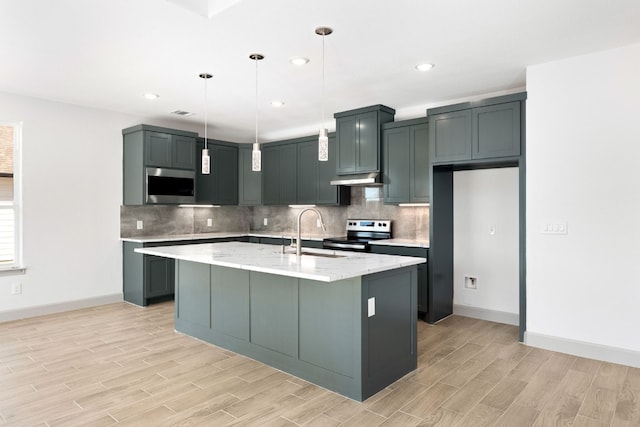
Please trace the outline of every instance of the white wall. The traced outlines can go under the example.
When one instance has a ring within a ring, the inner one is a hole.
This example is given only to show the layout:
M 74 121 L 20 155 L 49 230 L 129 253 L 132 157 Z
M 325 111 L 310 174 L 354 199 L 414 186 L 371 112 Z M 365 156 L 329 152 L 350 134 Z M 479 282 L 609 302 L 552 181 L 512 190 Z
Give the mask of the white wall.
M 519 181 L 518 168 L 502 168 L 496 169 L 461 171 L 454 172 L 454 312 L 461 314 L 518 325 L 519 299 L 519 253 L 518 246 L 519 218 L 518 191 Z M 476 290 L 464 289 L 464 276 L 478 277 Z M 469 310 L 470 306 L 476 310 Z
M 119 207 L 121 203 L 122 181 L 122 129 L 140 123 L 139 118 L 98 110 L 7 94 L 0 94 L 0 121 L 23 122 L 22 159 L 23 185 L 23 250 L 26 273 L 19 275 L 0 274 L 0 320 L 7 320 L 24 313 L 26 309 L 45 308 L 44 312 L 73 306 L 73 301 L 103 302 L 121 299 L 122 279 Z M 11 295 L 11 283 L 22 283 L 22 295 Z M 43 311 L 33 310 L 34 315 Z
M 630 46 L 529 67 L 527 75 L 527 343 L 560 347 L 565 344 L 584 353 L 593 351 L 595 356 L 605 359 L 607 353 L 621 362 L 640 366 L 640 214 L 640 52 L 640 43 Z M 568 222 L 568 235 L 545 235 L 540 232 L 545 222 Z

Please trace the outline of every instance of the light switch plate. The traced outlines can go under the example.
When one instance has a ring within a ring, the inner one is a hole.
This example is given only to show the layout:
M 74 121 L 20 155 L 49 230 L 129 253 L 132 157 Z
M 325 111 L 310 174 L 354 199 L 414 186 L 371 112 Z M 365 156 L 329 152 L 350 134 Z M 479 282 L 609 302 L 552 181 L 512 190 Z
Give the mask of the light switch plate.
M 547 222 L 542 225 L 541 229 L 541 233 L 544 234 L 560 235 L 564 235 L 568 234 L 568 221 L 557 221 L 555 222 Z
M 375 315 L 375 297 L 373 297 L 368 299 L 368 317 L 371 317 Z
M 210 227 L 212 226 L 212 218 L 208 218 L 207 221 L 207 226 Z

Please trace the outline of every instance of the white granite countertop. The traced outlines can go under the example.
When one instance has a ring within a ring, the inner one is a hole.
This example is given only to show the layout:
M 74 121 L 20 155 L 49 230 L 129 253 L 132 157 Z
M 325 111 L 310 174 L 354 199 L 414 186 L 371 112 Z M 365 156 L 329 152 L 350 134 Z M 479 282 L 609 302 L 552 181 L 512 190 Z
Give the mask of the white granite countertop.
M 308 253 L 299 258 L 293 253 L 280 253 L 281 246 L 239 242 L 214 243 L 157 247 L 134 249 L 139 253 L 195 262 L 234 268 L 326 282 L 336 281 L 423 263 L 428 261 L 424 258 L 317 249 L 303 248 L 303 252 Z M 322 255 L 341 255 L 336 258 L 321 256 Z
M 429 240 L 398 239 L 385 239 L 383 240 L 378 240 L 370 241 L 371 246 L 372 245 L 399 246 L 410 247 L 425 248 L 429 248 Z
M 295 236 L 296 232 L 246 232 L 238 231 L 236 232 L 221 232 L 203 233 L 168 235 L 141 236 L 137 237 L 121 237 L 119 240 L 137 243 L 150 243 L 195 240 L 202 240 L 216 238 L 228 238 L 247 237 L 290 238 Z M 340 237 L 342 236 L 323 235 L 318 234 L 302 233 L 302 240 L 308 240 L 321 241 L 325 238 Z

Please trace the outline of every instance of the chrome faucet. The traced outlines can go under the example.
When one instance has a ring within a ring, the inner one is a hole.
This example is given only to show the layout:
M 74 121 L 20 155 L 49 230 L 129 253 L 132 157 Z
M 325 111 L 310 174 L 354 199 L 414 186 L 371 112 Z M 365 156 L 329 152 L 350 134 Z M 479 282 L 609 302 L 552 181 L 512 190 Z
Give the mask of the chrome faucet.
M 296 250 L 296 254 L 299 258 L 301 255 L 301 218 L 303 214 L 307 211 L 311 211 L 315 212 L 319 219 L 322 230 L 326 232 L 326 228 L 324 223 L 320 212 L 316 208 L 308 207 L 310 208 L 305 208 L 298 214 L 297 219 L 297 229 Z

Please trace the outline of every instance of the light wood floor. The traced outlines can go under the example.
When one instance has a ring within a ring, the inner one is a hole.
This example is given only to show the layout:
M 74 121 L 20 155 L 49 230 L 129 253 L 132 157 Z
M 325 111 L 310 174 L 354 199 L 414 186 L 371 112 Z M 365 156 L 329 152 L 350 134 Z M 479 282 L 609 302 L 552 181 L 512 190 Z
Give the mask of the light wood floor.
M 586 426 L 640 426 L 640 369 L 596 361 L 528 347 L 517 343 L 517 327 L 453 316 L 434 326 L 419 322 L 419 365 L 417 370 L 363 403 L 358 403 L 252 360 L 176 333 L 173 329 L 173 302 L 149 306 L 143 309 L 123 303 L 0 324 L 0 425 L 35 426 L 169 425 L 352 426 L 541 426 L 563 425 Z

